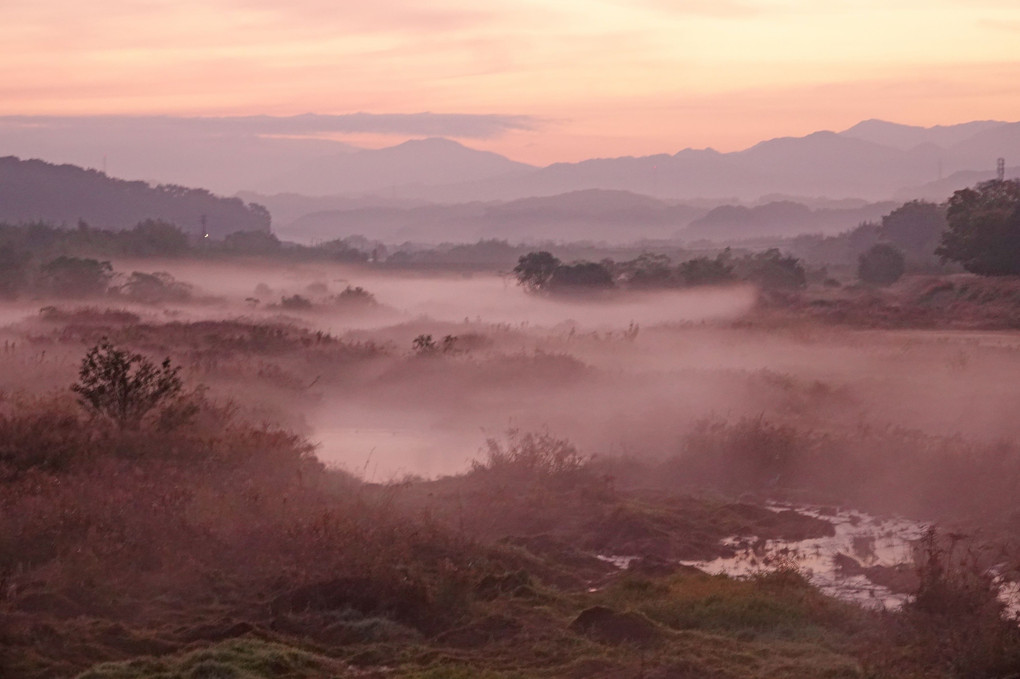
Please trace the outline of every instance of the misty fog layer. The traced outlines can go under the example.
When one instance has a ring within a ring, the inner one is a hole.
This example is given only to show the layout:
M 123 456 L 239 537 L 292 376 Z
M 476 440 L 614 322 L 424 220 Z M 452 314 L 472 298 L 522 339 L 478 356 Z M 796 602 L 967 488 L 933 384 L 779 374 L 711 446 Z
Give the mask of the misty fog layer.
M 549 432 L 572 441 L 587 454 L 617 454 L 658 457 L 675 453 L 683 436 L 700 420 L 732 421 L 756 416 L 849 437 L 862 427 L 894 427 L 943 436 L 961 435 L 985 441 L 1020 437 L 1020 389 L 1011 378 L 1020 355 L 1020 342 L 1013 333 L 855 330 L 804 323 L 772 329 L 746 320 L 757 295 L 751 288 L 734 287 L 575 298 L 529 295 L 508 278 L 489 274 L 415 275 L 328 265 L 183 264 L 166 261 L 156 267 L 194 285 L 205 301 L 158 312 L 137 308 L 156 322 L 232 317 L 254 321 L 293 323 L 332 334 L 345 342 L 378 348 L 375 357 L 344 365 L 275 363 L 259 392 L 246 383 L 239 390 L 224 369 L 213 370 L 204 380 L 275 417 L 284 414 L 318 443 L 321 460 L 385 481 L 406 474 L 433 476 L 461 471 L 482 452 L 487 438 L 501 438 L 509 428 Z M 353 285 L 374 294 L 377 306 L 354 309 L 330 302 L 331 296 Z M 431 335 L 438 346 L 448 336 L 455 338 L 449 350 L 421 356 L 411 345 L 419 335 Z M 313 305 L 300 311 L 281 307 L 282 297 L 304 295 Z M 132 262 L 117 262 L 117 270 L 131 270 Z
M 190 369 L 190 377 L 268 421 L 299 429 L 316 443 L 321 460 L 380 481 L 411 474 L 431 476 L 460 472 L 484 452 L 486 438 L 503 439 L 508 429 L 549 432 L 572 441 L 586 454 L 657 458 L 676 454 L 685 435 L 700 422 L 759 418 L 833 436 L 855 438 L 861 431 L 902 430 L 991 442 L 1020 438 L 1020 387 L 1013 378 L 1020 354 L 1020 341 L 1014 333 L 906 330 L 894 331 L 849 329 L 806 322 L 770 327 L 754 317 L 755 290 L 739 286 L 570 298 L 528 294 L 508 278 L 492 274 L 409 274 L 330 265 L 153 261 L 116 261 L 116 271 L 162 270 L 195 287 L 193 302 L 163 307 L 120 304 L 153 330 L 148 353 L 172 353 Z M 247 358 L 203 346 L 224 328 L 191 329 L 192 356 L 159 336 L 161 324 L 222 320 L 240 325 L 281 324 L 312 329 L 353 347 L 344 361 L 271 349 Z M 36 319 L 45 299 L 4 306 L 11 387 L 65 389 L 80 357 L 78 346 L 45 339 L 49 330 Z M 374 295 L 375 305 L 339 304 L 337 294 L 357 286 Z M 311 306 L 295 309 L 280 303 L 288 296 L 302 296 Z M 416 351 L 414 340 L 429 335 L 437 351 Z M 39 342 L 24 342 L 26 323 Z

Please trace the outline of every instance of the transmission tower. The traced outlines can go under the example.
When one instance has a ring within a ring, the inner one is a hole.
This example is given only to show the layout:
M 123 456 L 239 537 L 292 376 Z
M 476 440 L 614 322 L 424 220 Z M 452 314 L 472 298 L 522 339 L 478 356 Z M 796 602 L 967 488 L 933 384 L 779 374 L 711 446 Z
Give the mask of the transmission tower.
M 1001 157 L 997 159 L 997 180 L 1001 182 L 1004 181 L 1005 175 L 1005 159 Z

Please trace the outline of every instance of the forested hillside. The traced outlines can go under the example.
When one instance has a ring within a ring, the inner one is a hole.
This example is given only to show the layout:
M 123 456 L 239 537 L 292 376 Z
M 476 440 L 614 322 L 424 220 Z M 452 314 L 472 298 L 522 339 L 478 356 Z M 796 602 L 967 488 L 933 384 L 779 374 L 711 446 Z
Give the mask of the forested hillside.
M 99 171 L 83 169 L 72 165 L 56 165 L 37 160 L 23 160 L 9 156 L 0 158 L 0 222 L 15 223 L 40 221 L 56 225 L 77 226 L 82 220 L 93 227 L 110 230 L 130 229 L 143 220 L 159 220 L 175 224 L 187 233 L 201 233 L 204 225 L 211 237 L 220 238 L 238 231 L 270 231 L 270 215 L 266 209 L 256 204 L 245 204 L 241 199 L 219 197 L 205 190 L 172 185 L 153 186 L 145 182 L 114 179 Z

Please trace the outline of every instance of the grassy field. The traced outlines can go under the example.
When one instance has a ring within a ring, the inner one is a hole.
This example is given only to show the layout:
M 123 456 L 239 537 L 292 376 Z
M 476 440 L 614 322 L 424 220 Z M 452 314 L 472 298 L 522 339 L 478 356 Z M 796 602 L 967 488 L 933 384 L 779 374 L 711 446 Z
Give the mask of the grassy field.
M 0 662 L 3 677 L 174 678 L 341 677 L 1008 677 L 1020 669 L 1020 634 L 996 601 L 987 567 L 1016 568 L 1020 458 L 1015 369 L 1020 347 L 1002 320 L 968 324 L 986 334 L 964 335 L 903 307 L 905 299 L 952 299 L 980 309 L 953 317 L 1009 319 L 1018 304 L 1008 284 L 980 294 L 956 280 L 906 282 L 883 303 L 900 315 L 895 323 L 865 322 L 809 300 L 771 300 L 727 318 L 653 322 L 673 296 L 625 308 L 587 303 L 536 311 L 580 319 L 560 327 L 519 315 L 524 307 L 493 308 L 493 321 L 448 315 L 411 279 L 429 317 L 399 306 L 400 285 L 377 287 L 382 316 L 335 306 L 292 312 L 243 307 L 241 299 L 180 306 L 9 304 L 1 339 L 5 367 L 0 416 Z M 776 499 L 845 506 L 939 523 L 941 532 L 918 550 L 916 600 L 900 612 L 873 612 L 821 595 L 791 563 L 774 565 L 743 581 L 708 575 L 677 563 L 716 556 L 726 536 L 807 538 L 831 530 L 827 521 L 761 506 Z M 82 409 L 71 390 L 86 350 L 103 340 L 179 366 L 184 388 L 133 427 Z M 440 440 L 458 464 L 399 451 L 400 464 L 371 475 L 371 460 L 323 422 L 414 431 L 412 438 Z M 865 309 L 872 293 L 840 291 L 846 306 Z M 622 570 L 598 555 L 638 556 Z M 432 335 L 435 349 L 413 339 Z M 333 280 L 318 270 L 308 280 Z

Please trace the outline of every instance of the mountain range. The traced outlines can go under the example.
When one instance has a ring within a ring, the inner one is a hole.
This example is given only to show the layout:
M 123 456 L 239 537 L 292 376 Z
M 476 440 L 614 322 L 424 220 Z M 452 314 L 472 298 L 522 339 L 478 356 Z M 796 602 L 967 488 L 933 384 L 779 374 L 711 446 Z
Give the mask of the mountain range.
M 261 117 L 204 121 L 155 117 L 125 121 L 115 118 L 60 119 L 59 125 L 0 117 L 0 153 L 101 169 L 112 176 L 201 187 L 223 194 L 252 191 L 267 195 L 287 193 L 309 196 L 377 197 L 393 200 L 457 203 L 548 196 L 589 189 L 622 190 L 669 200 L 756 201 L 768 194 L 888 200 L 963 172 L 994 172 L 996 158 L 1020 159 L 1020 122 L 982 121 L 926 128 L 869 119 L 841 132 L 821 131 L 804 136 L 771 139 L 739 151 L 724 153 L 709 149 L 691 149 L 640 157 L 600 158 L 536 167 L 442 138 L 415 139 L 384 149 L 358 149 L 331 139 L 258 133 L 274 119 Z
M 675 154 L 588 160 L 577 163 L 558 163 L 526 173 L 481 180 L 468 184 L 422 187 L 407 186 L 393 195 L 454 202 L 467 199 L 508 199 L 594 188 L 626 190 L 672 200 L 711 199 L 757 200 L 763 195 L 775 193 L 886 201 L 913 187 L 925 185 L 960 171 L 994 171 L 997 158 L 1020 158 L 1020 123 L 985 122 L 940 128 L 917 128 L 870 120 L 840 133 L 824 131 L 805 136 L 770 139 L 742 151 L 722 153 L 711 150 L 686 149 Z
M 651 238 L 734 238 L 807 232 L 832 233 L 878 217 L 889 204 L 919 198 L 941 202 L 957 189 L 994 177 L 996 158 L 1020 159 L 1020 122 L 982 121 L 926 128 L 869 119 L 841 132 L 821 131 L 804 136 L 771 139 L 740 151 L 724 153 L 709 149 L 685 149 L 672 154 L 594 159 L 536 167 L 442 138 L 415 139 L 384 149 L 358 149 L 333 140 L 254 134 L 253 123 L 235 128 L 232 119 L 171 124 L 175 118 L 132 119 L 129 126 L 92 118 L 84 135 L 69 117 L 60 126 L 34 125 L 0 117 L 0 156 L 9 149 L 56 159 L 98 156 L 100 149 L 114 149 L 116 176 L 134 176 L 156 183 L 198 185 L 268 207 L 276 232 L 298 240 L 325 240 L 355 234 L 384 239 L 430 241 L 487 238 L 585 240 Z M 47 218 L 69 221 L 77 213 L 102 214 L 95 205 L 86 209 L 70 205 Z M 8 218 L 18 194 L 8 191 L 6 208 L 0 204 L 0 218 Z M 18 219 L 48 216 L 20 211 Z M 1020 175 L 1012 165 L 1006 175 Z
M 787 237 L 805 233 L 835 234 L 852 229 L 864 221 L 876 221 L 896 207 L 896 202 L 869 203 L 864 201 L 810 201 L 812 205 L 787 199 L 772 200 L 755 206 L 690 204 L 673 202 L 619 190 L 589 189 L 561 194 L 504 201 L 445 204 L 405 202 L 398 204 L 361 199 L 319 198 L 308 204 L 321 208 L 299 217 L 294 209 L 308 199 L 292 196 L 279 197 L 242 193 L 243 199 L 267 205 L 272 212 L 291 218 L 274 229 L 285 240 L 312 242 L 359 235 L 394 243 L 474 242 L 483 239 L 500 239 L 515 243 L 540 243 L 545 241 L 627 243 L 642 240 L 707 240 L 729 242 L 762 237 Z

